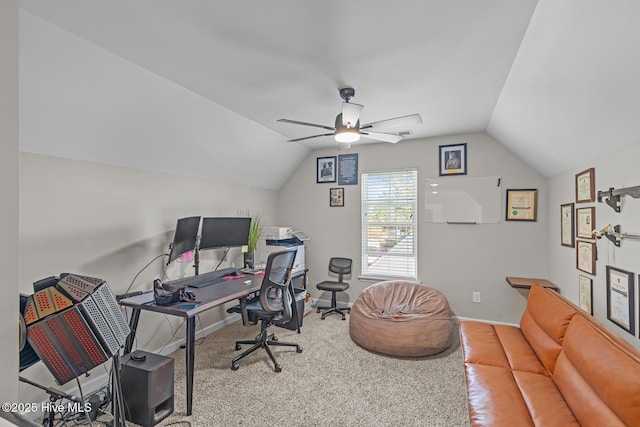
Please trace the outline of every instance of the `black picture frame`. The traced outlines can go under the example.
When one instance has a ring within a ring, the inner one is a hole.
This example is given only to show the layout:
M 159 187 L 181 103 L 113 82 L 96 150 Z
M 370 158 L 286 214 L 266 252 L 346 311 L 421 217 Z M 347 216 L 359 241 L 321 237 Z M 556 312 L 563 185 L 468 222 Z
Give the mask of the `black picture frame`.
M 505 218 L 506 221 L 537 221 L 537 207 L 538 189 L 506 189 Z
M 569 203 L 567 204 L 562 204 L 561 207 L 561 245 L 564 246 L 574 248 L 575 246 L 574 223 L 574 203 Z
M 461 143 L 459 144 L 455 144 L 439 146 L 439 176 L 456 175 L 467 175 L 467 143 Z
M 609 265 L 606 267 L 607 275 L 607 319 L 635 337 L 635 291 L 634 274 L 628 271 L 624 270 Z
M 336 183 L 336 156 L 328 156 L 326 157 L 317 157 L 317 183 Z
M 344 188 L 330 188 L 330 207 L 344 207 Z

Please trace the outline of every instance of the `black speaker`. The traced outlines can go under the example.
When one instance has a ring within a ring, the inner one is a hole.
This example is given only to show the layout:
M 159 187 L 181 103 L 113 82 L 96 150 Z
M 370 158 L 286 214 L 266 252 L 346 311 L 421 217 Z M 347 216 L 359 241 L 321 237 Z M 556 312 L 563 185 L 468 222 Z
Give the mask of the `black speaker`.
M 174 359 L 138 350 L 122 357 L 121 362 L 121 384 L 125 416 L 127 420 L 139 425 L 146 427 L 154 426 L 174 412 Z

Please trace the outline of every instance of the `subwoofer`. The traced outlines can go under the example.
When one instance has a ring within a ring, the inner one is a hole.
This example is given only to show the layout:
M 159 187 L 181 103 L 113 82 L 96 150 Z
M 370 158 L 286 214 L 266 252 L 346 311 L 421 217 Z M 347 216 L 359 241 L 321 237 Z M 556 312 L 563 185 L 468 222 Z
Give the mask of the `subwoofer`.
M 174 359 L 138 350 L 122 357 L 121 362 L 121 382 L 124 405 L 125 418 L 133 423 L 146 427 L 154 426 L 174 412 Z

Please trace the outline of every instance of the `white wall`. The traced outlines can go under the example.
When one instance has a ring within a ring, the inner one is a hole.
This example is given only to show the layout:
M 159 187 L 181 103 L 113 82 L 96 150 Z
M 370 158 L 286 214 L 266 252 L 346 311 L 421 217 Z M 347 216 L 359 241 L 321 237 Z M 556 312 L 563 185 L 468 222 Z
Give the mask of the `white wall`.
M 640 158 L 640 144 L 623 151 L 617 152 L 577 169 L 549 178 L 548 218 L 550 218 L 547 240 L 549 278 L 560 287 L 562 293 L 577 304 L 578 300 L 578 278 L 580 274 L 593 278 L 593 309 L 595 318 L 636 347 L 640 348 L 638 316 L 640 315 L 638 285 L 640 269 L 640 240 L 623 240 L 619 248 L 605 238 L 597 241 L 597 249 L 596 276 L 591 276 L 576 269 L 576 249 L 560 246 L 560 205 L 575 202 L 575 175 L 591 167 L 595 168 L 595 190 L 607 191 L 610 187 L 617 188 L 640 186 L 640 175 L 638 171 L 638 158 Z M 606 268 L 607 264 L 634 273 L 636 299 L 634 306 L 636 329 L 636 338 L 607 319 L 606 292 Z M 608 224 L 622 226 L 622 231 L 634 234 L 640 234 L 640 200 L 626 196 L 621 199 L 622 205 L 621 213 L 617 213 L 604 203 L 585 203 L 575 204 L 576 208 L 595 206 L 595 217 L 596 229 L 601 229 Z
M 0 313 L 4 313 L 0 325 L 0 341 L 4 344 L 0 353 L 0 376 L 2 383 L 0 390 L 0 397 L 3 402 L 16 402 L 18 394 L 17 376 L 18 370 L 18 348 L 17 344 L 18 296 L 19 260 L 17 249 L 19 240 L 18 231 L 18 189 L 19 183 L 18 162 L 18 0 L 9 0 L 0 2 L 0 78 L 0 152 L 0 196 L 2 200 L 2 207 L 0 211 L 0 234 L 2 241 L 0 248 L 0 271 L 2 271 L 2 298 L 0 298 Z
M 300 144 L 285 144 L 283 136 L 146 69 L 51 24 L 23 10 L 20 15 L 20 150 L 28 152 L 134 168 L 158 172 L 277 190 L 309 150 Z
M 125 168 L 26 153 L 20 153 L 20 291 L 32 294 L 32 281 L 66 272 L 85 274 L 106 280 L 114 294 L 123 293 L 140 270 L 155 257 L 168 251 L 178 217 L 195 216 L 236 216 L 247 209 L 255 213 L 261 213 L 266 224 L 273 224 L 276 220 L 277 195 L 274 191 L 147 172 Z M 155 352 L 171 341 L 171 333 L 182 323 L 179 319 L 148 313 L 142 313 L 135 347 Z M 153 279 L 163 277 L 162 269 L 166 262 L 166 256 L 153 262 L 134 282 L 131 290 L 151 290 Z M 24 371 L 25 376 L 37 382 L 53 385 L 53 379 L 41 362 Z M 226 317 L 225 306 L 208 311 L 199 317 L 197 329 L 206 328 Z M 167 269 L 166 276 L 171 279 L 193 274 L 193 263 L 174 262 Z M 212 270 L 223 251 L 201 251 L 201 272 Z M 33 387 L 21 385 L 21 401 L 38 401 L 45 397 L 34 393 Z M 230 261 L 241 264 L 240 249 L 230 251 Z M 184 337 L 184 328 L 175 333 L 178 340 Z M 97 374 L 104 374 L 104 370 L 96 368 Z
M 419 278 L 422 282 L 440 290 L 446 295 L 456 315 L 505 322 L 518 322 L 526 301 L 526 293 L 510 288 L 505 280 L 505 276 L 547 277 L 546 240 L 547 228 L 546 181 L 487 135 L 481 133 L 385 144 L 362 145 L 345 152 L 333 150 L 318 150 L 311 153 L 287 182 L 279 194 L 280 206 L 279 219 L 282 225 L 291 226 L 311 236 L 307 246 L 307 266 L 309 270 L 309 287 L 313 296 L 328 300 L 329 295 L 319 294 L 314 284 L 328 277 L 327 267 L 330 256 L 345 256 L 353 258 L 355 273 L 350 281 L 349 300 L 353 301 L 362 290 L 372 283 L 356 280 L 360 270 L 360 186 L 345 186 L 345 207 L 329 207 L 329 189 L 338 184 L 316 184 L 316 158 L 350 152 L 359 153 L 359 172 L 414 167 L 418 168 L 418 234 Z M 504 222 L 497 224 L 459 225 L 424 223 L 424 179 L 438 177 L 438 146 L 458 143 L 468 143 L 468 176 L 501 176 L 503 189 L 539 188 L 538 221 L 529 223 L 517 222 Z M 472 291 L 481 291 L 482 304 L 472 304 Z

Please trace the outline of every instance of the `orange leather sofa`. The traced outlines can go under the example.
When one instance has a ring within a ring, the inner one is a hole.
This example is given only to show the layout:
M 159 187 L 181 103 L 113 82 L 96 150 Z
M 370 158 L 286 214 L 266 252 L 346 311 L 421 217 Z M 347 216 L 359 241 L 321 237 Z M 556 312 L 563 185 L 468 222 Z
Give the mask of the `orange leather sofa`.
M 463 351 L 471 422 L 472 426 L 510 427 L 517 426 L 592 426 L 597 427 L 640 426 L 640 353 L 556 292 L 534 284 L 530 291 L 526 309 L 520 321 L 520 327 L 468 321 L 460 322 L 461 347 Z

